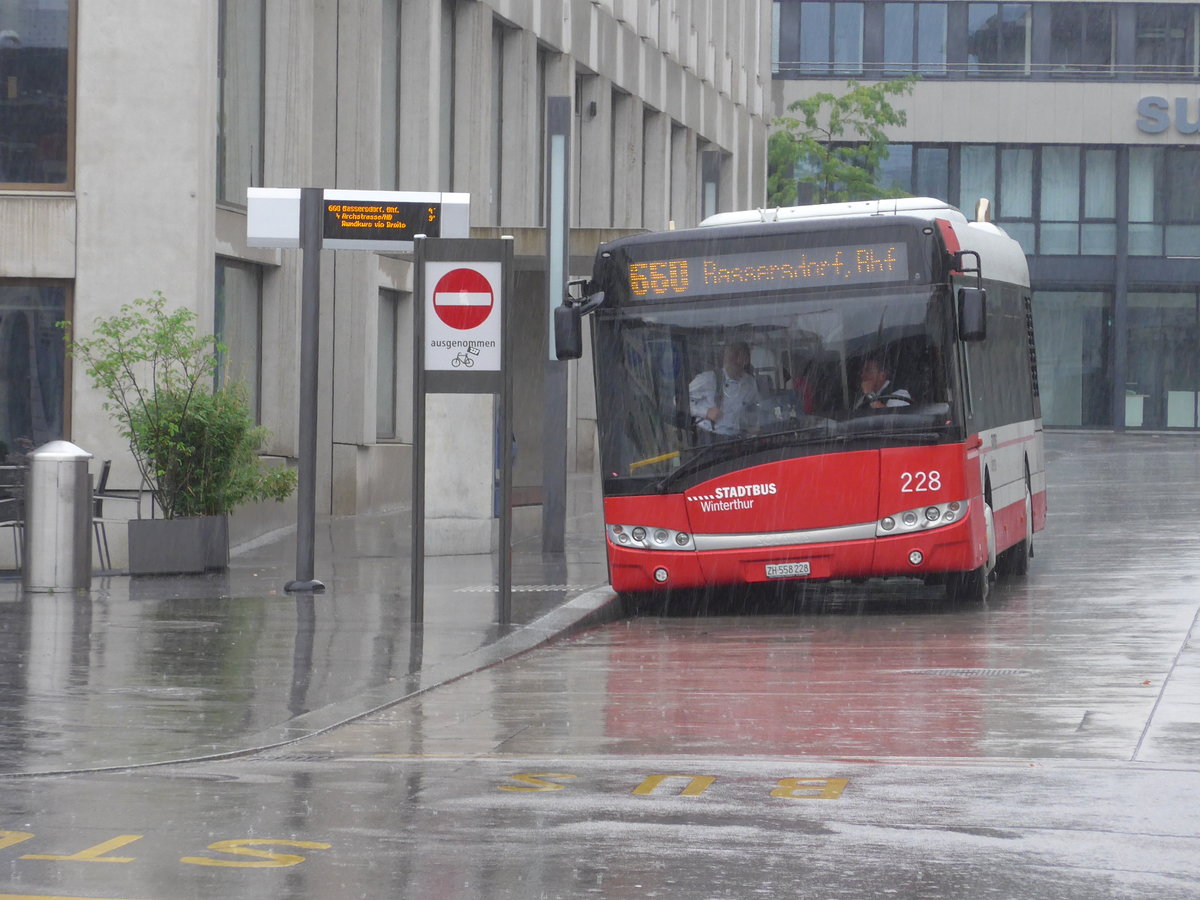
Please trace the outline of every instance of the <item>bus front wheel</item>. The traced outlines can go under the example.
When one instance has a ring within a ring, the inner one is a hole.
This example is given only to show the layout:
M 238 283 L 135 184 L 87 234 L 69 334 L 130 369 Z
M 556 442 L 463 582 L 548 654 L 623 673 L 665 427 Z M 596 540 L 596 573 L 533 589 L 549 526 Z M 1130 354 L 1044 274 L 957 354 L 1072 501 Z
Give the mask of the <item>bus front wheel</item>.
M 976 603 L 981 604 L 986 602 L 989 590 L 989 575 L 986 564 L 972 571 L 949 573 L 946 578 L 945 589 L 947 600 L 957 603 Z
M 975 570 L 949 573 L 945 581 L 946 596 L 951 602 L 968 603 L 986 603 L 989 591 L 990 576 L 996 565 L 995 537 L 994 524 L 990 502 L 985 502 L 983 510 L 988 553 L 986 562 Z

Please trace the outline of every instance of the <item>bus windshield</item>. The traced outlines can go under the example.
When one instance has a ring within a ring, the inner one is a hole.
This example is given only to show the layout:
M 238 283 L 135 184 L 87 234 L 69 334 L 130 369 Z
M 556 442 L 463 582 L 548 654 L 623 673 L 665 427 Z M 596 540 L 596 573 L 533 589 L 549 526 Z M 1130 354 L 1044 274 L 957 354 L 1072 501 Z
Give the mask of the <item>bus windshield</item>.
M 866 293 L 810 292 L 622 306 L 599 311 L 595 319 L 601 458 L 607 493 L 681 490 L 717 472 L 789 457 L 905 443 L 941 443 L 961 438 L 961 414 L 956 410 L 951 316 L 948 290 L 926 284 L 919 287 L 891 286 Z

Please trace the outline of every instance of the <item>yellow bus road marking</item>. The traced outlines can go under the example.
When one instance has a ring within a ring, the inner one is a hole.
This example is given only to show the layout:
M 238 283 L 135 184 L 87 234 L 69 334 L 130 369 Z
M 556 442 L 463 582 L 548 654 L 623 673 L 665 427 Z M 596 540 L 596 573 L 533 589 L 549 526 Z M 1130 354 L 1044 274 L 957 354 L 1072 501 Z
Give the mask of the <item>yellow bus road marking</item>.
M 58 895 L 52 895 L 10 894 L 0 894 L 0 900 L 123 900 L 123 898 L 108 898 L 82 897 Z

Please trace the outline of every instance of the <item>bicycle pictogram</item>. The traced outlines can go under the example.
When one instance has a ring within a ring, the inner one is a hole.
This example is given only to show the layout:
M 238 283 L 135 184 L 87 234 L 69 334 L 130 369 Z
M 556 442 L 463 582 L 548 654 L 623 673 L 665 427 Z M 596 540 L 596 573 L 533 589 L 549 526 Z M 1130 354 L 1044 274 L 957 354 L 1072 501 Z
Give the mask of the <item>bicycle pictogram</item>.
M 476 346 L 469 346 L 465 352 L 461 351 L 451 360 L 453 367 L 459 367 L 461 366 L 469 368 L 474 366 L 473 356 L 479 355 L 480 349 Z

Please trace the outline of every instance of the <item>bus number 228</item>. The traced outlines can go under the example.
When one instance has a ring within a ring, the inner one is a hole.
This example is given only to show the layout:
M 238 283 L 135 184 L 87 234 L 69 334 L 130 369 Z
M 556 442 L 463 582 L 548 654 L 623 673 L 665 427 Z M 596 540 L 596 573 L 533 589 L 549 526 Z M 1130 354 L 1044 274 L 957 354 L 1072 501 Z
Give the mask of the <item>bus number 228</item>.
M 928 472 L 919 471 L 915 472 L 903 472 L 900 476 L 902 484 L 901 493 L 910 493 L 936 491 L 942 488 L 940 471 L 932 470 Z

